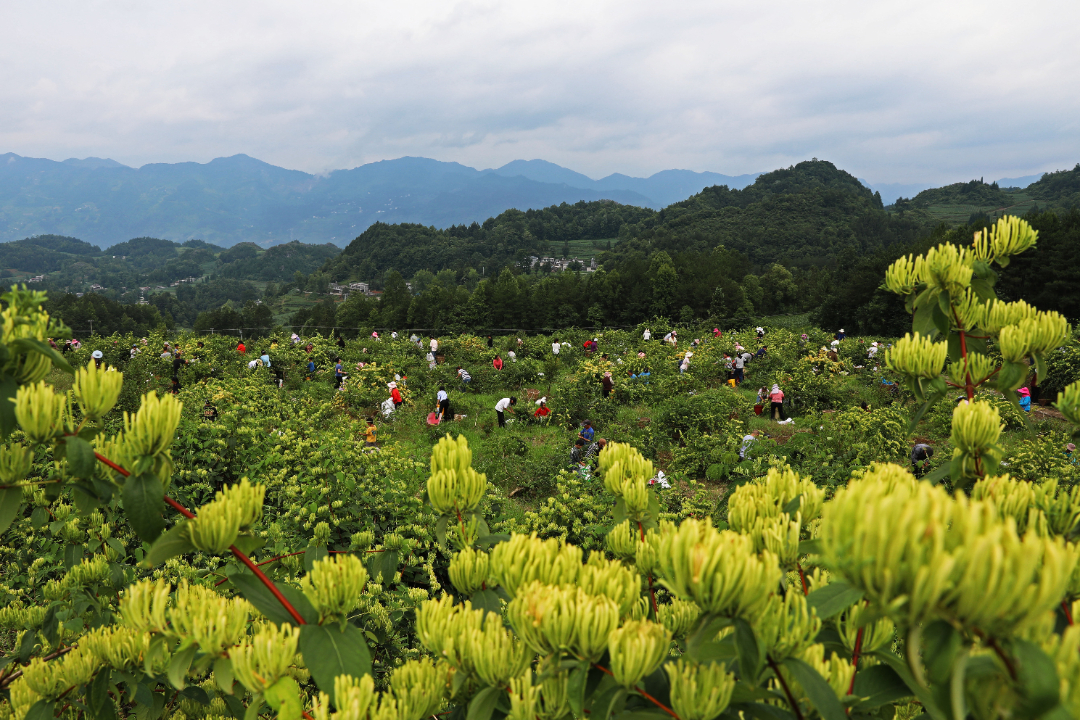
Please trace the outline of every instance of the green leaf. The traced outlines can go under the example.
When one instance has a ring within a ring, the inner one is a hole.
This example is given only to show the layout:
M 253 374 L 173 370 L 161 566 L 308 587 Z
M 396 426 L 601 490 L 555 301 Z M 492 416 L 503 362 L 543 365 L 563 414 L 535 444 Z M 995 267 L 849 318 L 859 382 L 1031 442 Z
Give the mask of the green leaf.
M 246 533 L 238 535 L 233 545 L 247 556 L 265 546 L 266 542 L 266 538 L 258 538 Z
M 820 539 L 815 538 L 813 539 L 801 540 L 799 544 L 798 551 L 799 555 L 818 554 L 821 552 L 821 546 Z
M 570 671 L 567 686 L 567 700 L 575 717 L 582 717 L 584 708 L 586 684 L 590 669 L 588 664 L 583 662 Z
M 229 576 L 229 581 L 245 599 L 252 603 L 263 615 L 276 624 L 297 624 L 291 615 L 267 587 L 253 574 L 242 572 Z
M 723 629 L 731 625 L 731 619 L 709 615 L 702 615 L 695 627 L 688 635 L 686 645 L 686 652 L 689 657 L 699 662 L 706 662 L 699 655 L 709 643 L 713 642 L 717 634 Z
M 318 611 L 314 607 L 301 590 L 290 585 L 284 584 L 274 584 L 279 591 L 301 616 L 306 623 L 314 624 L 318 624 L 320 619 Z
M 447 543 L 446 536 L 447 527 L 450 517 L 449 515 L 443 514 L 437 519 L 435 531 L 437 540 L 440 544 L 444 545 Z
M 117 716 L 115 704 L 109 694 L 111 687 L 111 673 L 109 667 L 103 667 L 97 674 L 91 682 L 87 684 L 85 700 L 87 715 L 92 720 L 116 720 Z
M 231 694 L 234 682 L 234 674 L 232 664 L 230 659 L 226 657 L 219 657 L 214 661 L 213 672 L 218 687 L 226 694 Z
M 177 652 L 173 656 L 169 664 L 168 671 L 168 676 L 171 684 L 178 690 L 183 690 L 186 685 L 186 675 L 197 650 L 196 646 L 193 645 L 185 649 Z
M 1018 685 L 1023 699 L 1021 716 L 1038 717 L 1060 703 L 1060 686 L 1055 663 L 1040 647 L 1028 641 L 1018 639 L 1011 642 L 1011 647 L 1016 663 Z
M 80 516 L 87 516 L 100 506 L 100 501 L 91 483 L 84 481 L 70 484 L 72 491 L 72 497 L 77 511 Z
M 222 697 L 228 710 L 235 720 L 243 720 L 246 714 L 246 709 L 240 700 L 234 695 L 229 694 Z
M 122 496 L 124 509 L 132 528 L 142 540 L 153 542 L 161 533 L 164 528 L 164 521 L 162 515 L 164 504 L 164 488 L 159 478 L 150 472 L 139 475 L 132 475 L 126 478 Z
M 800 508 L 802 503 L 802 495 L 798 494 L 781 509 L 783 513 L 793 517 Z
M 814 668 L 798 658 L 787 658 L 783 664 L 802 688 L 807 698 L 824 720 L 847 720 L 847 716 L 839 700 L 829 684 Z
M 913 695 L 910 689 L 893 669 L 887 665 L 881 664 L 858 670 L 856 674 L 853 694 L 861 699 L 856 707 L 863 711 L 875 709 L 882 706 Z
M 475 544 L 477 549 L 488 550 L 500 543 L 507 541 L 511 538 L 511 535 L 507 533 L 496 533 L 494 534 L 488 534 L 478 538 Z
M 277 713 L 277 720 L 300 720 L 303 712 L 303 708 L 300 699 L 300 690 L 296 682 L 293 678 L 286 676 L 280 678 L 263 692 L 267 704 Z
M 386 587 L 392 582 L 398 568 L 399 554 L 397 550 L 385 550 L 372 555 L 368 562 L 368 567 L 371 578 Z
M 922 631 L 924 647 L 923 657 L 928 678 L 935 683 L 947 684 L 952 675 L 955 658 L 962 645 L 962 638 L 955 628 L 948 622 L 941 620 L 937 620 L 926 625 Z
M 493 589 L 484 589 L 476 592 L 471 598 L 472 606 L 474 610 L 482 609 L 494 614 L 499 615 L 501 610 L 501 603 L 498 595 Z
M 23 720 L 54 720 L 55 701 L 38 700 L 26 713 Z
M 326 546 L 309 545 L 305 550 L 303 556 L 303 564 L 305 568 L 305 572 L 311 572 L 315 562 L 328 557 L 329 553 Z
M 43 507 L 39 506 L 34 508 L 31 514 L 31 524 L 34 529 L 41 529 L 48 522 L 49 516 L 47 510 Z
M 942 711 L 934 699 L 927 690 L 918 684 L 912 675 L 905 661 L 888 650 L 878 650 L 868 655 L 881 661 L 890 667 L 904 682 L 923 706 L 927 714 L 934 720 L 946 720 L 946 716 Z
M 18 388 L 18 384 L 14 377 L 5 373 L 0 375 L 0 437 L 7 437 L 17 426 L 14 401 Z
M 358 679 L 364 675 L 371 674 L 371 656 L 362 631 L 353 625 L 346 625 L 344 631 L 335 626 L 309 625 L 301 627 L 299 646 L 304 662 L 320 690 L 327 693 L 334 703 L 334 679 L 339 675 L 350 675 Z
M 815 609 L 819 618 L 823 620 L 830 618 L 850 607 L 863 598 L 865 592 L 841 581 L 833 581 L 827 585 L 812 592 L 807 596 L 807 602 L 810 607 Z
M 244 712 L 243 720 L 257 720 L 265 704 L 263 695 L 259 693 L 252 698 L 251 702 Z
M 7 488 L 0 491 L 0 534 L 3 534 L 11 524 L 18 513 L 22 502 L 22 492 L 21 488 Z
M 143 561 L 145 565 L 152 567 L 160 564 L 173 557 L 195 551 L 196 548 L 192 545 L 185 532 L 186 519 L 179 521 L 169 530 L 161 535 L 155 540 Z
M 590 720 L 605 720 L 618 711 L 625 702 L 627 697 L 627 691 L 622 686 L 616 686 L 608 689 L 593 699 L 591 712 L 589 716 Z
M 505 692 L 504 688 L 488 686 L 480 690 L 469 703 L 466 720 L 490 720 L 491 717 L 499 700 L 501 693 Z
M 735 634 L 735 643 L 739 664 L 740 676 L 744 681 L 754 684 L 760 673 L 765 659 L 759 643 L 749 623 L 745 619 L 737 618 L 734 622 Z
M 76 477 L 83 479 L 89 479 L 93 477 L 97 460 L 92 447 L 88 441 L 76 436 L 70 436 L 63 439 L 66 447 L 66 455 L 70 472 Z
M 913 333 L 917 333 L 924 336 L 932 338 L 936 336 L 938 329 L 934 321 L 934 313 L 937 309 L 937 298 L 930 295 L 935 291 L 928 289 L 916 300 L 916 309 L 913 317 L 912 328 Z
M 73 368 L 64 358 L 62 354 L 43 341 L 32 338 L 19 338 L 8 343 L 11 349 L 19 353 L 26 353 L 35 352 L 44 355 L 50 359 L 53 365 L 62 371 L 70 374 L 74 374 Z

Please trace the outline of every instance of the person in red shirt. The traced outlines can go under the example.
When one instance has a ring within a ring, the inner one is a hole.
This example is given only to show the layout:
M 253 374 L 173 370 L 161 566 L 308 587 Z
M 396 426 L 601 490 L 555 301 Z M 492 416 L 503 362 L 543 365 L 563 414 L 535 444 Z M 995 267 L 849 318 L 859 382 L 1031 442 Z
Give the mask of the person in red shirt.
M 497 355 L 493 361 L 493 367 L 497 370 L 502 370 L 504 365 L 503 361 L 499 355 Z
M 543 419 L 551 413 L 550 408 L 547 407 L 546 402 L 546 397 L 541 397 L 536 403 L 538 407 L 534 412 L 534 417 Z
M 240 341 L 237 346 L 237 351 L 241 354 L 245 354 L 246 352 L 246 348 L 242 341 Z
M 395 407 L 399 406 L 403 403 L 403 399 L 396 382 L 390 382 L 388 385 L 391 391 L 391 398 L 395 406 Z

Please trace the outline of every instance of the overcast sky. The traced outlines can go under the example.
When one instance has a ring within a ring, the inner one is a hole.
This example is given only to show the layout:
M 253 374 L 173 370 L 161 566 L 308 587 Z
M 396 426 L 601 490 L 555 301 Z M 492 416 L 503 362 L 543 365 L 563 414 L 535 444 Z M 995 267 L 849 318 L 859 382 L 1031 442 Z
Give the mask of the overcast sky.
M 597 178 L 615 172 L 644 176 L 669 167 L 734 174 L 775 169 L 816 155 L 873 182 L 949 182 L 1070 168 L 1080 160 L 1080 3 L 1075 0 L 941 0 L 709 1 L 601 0 L 522 2 L 263 0 L 126 1 L 56 0 L 47 3 L 5 1 L 0 56 L 0 151 L 55 159 L 98 155 L 136 166 L 151 162 L 205 161 L 242 152 L 280 166 L 318 172 L 411 154 L 491 168 L 515 159 L 543 158 Z

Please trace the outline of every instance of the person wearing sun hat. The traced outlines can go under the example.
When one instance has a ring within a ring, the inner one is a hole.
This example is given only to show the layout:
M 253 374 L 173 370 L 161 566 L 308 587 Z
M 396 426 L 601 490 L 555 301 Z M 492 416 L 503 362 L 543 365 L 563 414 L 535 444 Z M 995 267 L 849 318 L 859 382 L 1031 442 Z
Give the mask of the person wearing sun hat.
M 395 381 L 388 382 L 388 387 L 391 391 L 391 398 L 394 404 L 395 408 L 403 404 L 403 399 L 401 394 Z
M 1026 387 L 1022 387 L 1017 390 L 1019 397 L 1019 406 L 1026 412 L 1030 412 L 1031 404 L 1030 390 Z
M 1065 456 L 1069 459 L 1072 464 L 1078 464 L 1074 454 L 1076 447 L 1074 443 L 1067 443 L 1065 447 Z
M 99 350 L 94 350 L 92 356 L 96 368 L 101 368 L 103 361 L 103 353 Z

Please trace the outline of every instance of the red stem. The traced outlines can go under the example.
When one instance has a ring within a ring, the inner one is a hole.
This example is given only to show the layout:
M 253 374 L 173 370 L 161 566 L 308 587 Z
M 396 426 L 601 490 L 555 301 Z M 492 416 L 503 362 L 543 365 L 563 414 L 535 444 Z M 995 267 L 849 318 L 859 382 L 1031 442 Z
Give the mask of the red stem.
M 677 720 L 681 720 L 679 716 L 671 709 L 639 687 L 635 686 L 634 690 L 672 717 Z M 608 669 L 598 664 L 592 664 L 595 668 L 614 678 L 613 673 Z
M 306 550 L 304 551 L 299 551 L 280 555 L 258 563 L 257 566 L 261 566 L 280 560 L 284 558 L 303 554 L 307 552 Z M 216 587 L 228 581 L 229 577 L 227 577 L 214 584 Z M 347 554 L 348 551 L 327 551 L 331 554 Z M 366 551 L 369 552 L 377 552 L 375 551 Z
M 803 592 L 804 596 L 809 594 L 807 581 L 805 575 L 805 573 L 800 563 L 797 562 L 797 568 L 800 578 Z
M 1074 624 L 1070 606 L 1067 601 L 1062 601 L 1061 605 L 1064 613 L 1070 626 Z
M 865 627 L 860 627 L 858 630 L 855 642 L 852 659 L 852 664 L 855 669 L 852 675 L 847 694 L 852 695 L 854 690 L 855 676 L 857 672 L 859 659 L 861 652 L 864 631 Z
M 797 719 L 798 720 L 803 720 L 803 716 L 800 708 L 789 688 L 787 683 L 775 662 L 772 658 L 767 656 L 767 661 L 774 674 L 778 680 Z
M 298 625 L 308 624 L 274 584 L 258 567 L 251 559 L 233 544 L 229 549 L 243 564 L 247 566 L 282 605 Z M 178 502 L 167 496 L 163 500 L 178 512 L 188 519 L 194 519 L 195 515 Z M 125 477 L 130 476 L 130 472 L 122 468 L 95 451 L 95 457 Z

